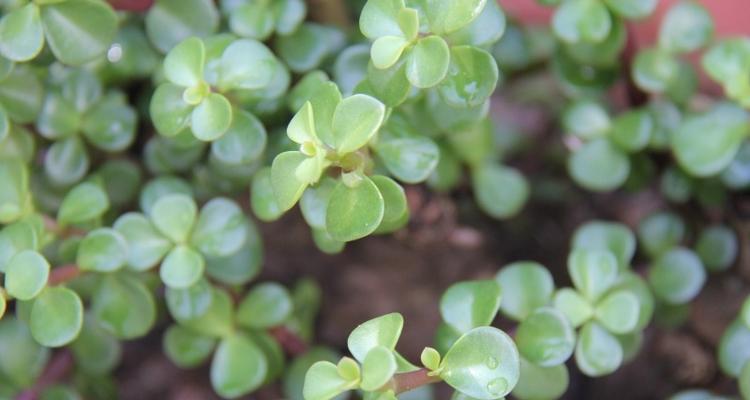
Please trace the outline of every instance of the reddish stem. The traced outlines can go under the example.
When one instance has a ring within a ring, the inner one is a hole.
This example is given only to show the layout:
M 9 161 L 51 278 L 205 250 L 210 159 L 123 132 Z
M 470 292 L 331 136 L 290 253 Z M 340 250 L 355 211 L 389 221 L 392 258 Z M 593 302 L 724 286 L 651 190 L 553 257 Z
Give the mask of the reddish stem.
M 281 345 L 285 352 L 292 356 L 298 356 L 308 351 L 308 346 L 306 342 L 295 333 L 284 326 L 279 326 L 268 329 L 268 333 Z
M 625 76 L 625 81 L 627 98 L 629 105 L 634 107 L 644 105 L 649 99 L 649 95 L 636 85 L 632 75 L 632 66 L 638 51 L 638 44 L 636 40 L 636 36 L 633 28 L 631 24 L 627 23 L 626 28 L 627 38 L 625 48 L 623 52 L 623 72 Z
M 82 274 L 82 272 L 78 266 L 74 264 L 68 264 L 70 265 L 65 265 L 52 269 L 48 280 L 48 284 L 52 286 L 67 282 L 76 278 Z
M 412 390 L 425 385 L 440 382 L 441 378 L 438 376 L 432 376 L 428 374 L 431 372 L 425 369 L 420 369 L 420 370 L 404 373 L 394 375 L 391 381 L 388 385 L 389 389 L 393 390 L 395 394 L 398 394 Z
M 73 359 L 72 354 L 68 349 L 63 349 L 56 353 L 46 367 L 42 374 L 33 387 L 26 390 L 17 396 L 15 400 L 36 400 L 43 391 L 49 386 L 63 379 L 72 371 L 73 365 Z
M 140 12 L 147 11 L 153 4 L 155 0 L 109 0 L 110 3 L 115 10 L 126 11 Z

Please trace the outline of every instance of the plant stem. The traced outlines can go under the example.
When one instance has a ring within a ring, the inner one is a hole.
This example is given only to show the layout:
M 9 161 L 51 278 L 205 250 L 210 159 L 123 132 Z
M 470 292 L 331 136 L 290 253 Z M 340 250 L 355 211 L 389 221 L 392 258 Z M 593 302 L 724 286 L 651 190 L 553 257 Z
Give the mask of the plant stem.
M 73 227 L 64 227 L 59 225 L 55 219 L 47 215 L 41 215 L 45 226 L 45 229 L 51 232 L 60 237 L 65 238 L 72 236 L 86 236 L 87 231 Z
M 46 367 L 44 371 L 32 388 L 27 389 L 16 397 L 16 400 L 36 400 L 44 389 L 56 383 L 66 377 L 71 371 L 73 367 L 73 359 L 72 354 L 68 349 L 63 349 L 55 354 Z
M 82 272 L 78 266 L 74 264 L 62 265 L 64 266 L 57 267 L 51 270 L 50 275 L 48 280 L 48 284 L 52 286 L 67 282 L 80 276 Z
M 307 352 L 309 347 L 306 342 L 295 333 L 284 326 L 279 326 L 268 329 L 268 333 L 281 345 L 285 352 L 292 356 L 297 356 Z
M 115 10 L 128 11 L 140 12 L 147 11 L 153 4 L 155 0 L 109 0 L 109 2 Z
M 433 376 L 429 375 L 430 371 L 426 369 L 420 369 L 415 371 L 404 373 L 394 375 L 390 382 L 386 385 L 385 389 L 392 390 L 396 394 L 402 393 L 430 384 L 440 382 L 442 379 L 438 376 Z

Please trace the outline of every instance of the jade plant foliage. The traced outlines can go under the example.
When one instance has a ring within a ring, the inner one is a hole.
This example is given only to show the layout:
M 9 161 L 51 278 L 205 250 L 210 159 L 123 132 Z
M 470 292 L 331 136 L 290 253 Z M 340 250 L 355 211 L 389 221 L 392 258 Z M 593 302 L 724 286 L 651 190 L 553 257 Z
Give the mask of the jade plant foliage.
M 716 38 L 717 26 L 706 7 L 693 0 L 678 1 L 665 12 L 653 46 L 632 46 L 632 23 L 650 17 L 659 0 L 538 0 L 553 9 L 549 26 L 528 24 L 507 14 L 495 0 L 332 0 L 324 3 L 299 0 L 0 0 L 0 399 L 117 399 L 117 372 L 130 341 L 161 342 L 161 352 L 178 368 L 206 371 L 214 393 L 228 399 L 273 393 L 291 400 L 406 400 L 438 398 L 433 385 L 451 388 L 454 400 L 544 400 L 562 398 L 577 373 L 594 379 L 615 373 L 637 355 L 652 330 L 679 328 L 687 323 L 692 305 L 710 280 L 731 276 L 746 244 L 739 197 L 750 185 L 750 37 Z M 317 316 L 328 285 L 306 277 L 283 277 L 264 261 L 264 245 L 285 246 L 286 237 L 262 237 L 260 222 L 287 228 L 297 206 L 317 250 L 331 254 L 344 252 L 348 243 L 394 233 L 409 240 L 413 225 L 434 225 L 426 199 L 452 203 L 462 224 L 502 227 L 516 236 L 530 230 L 529 253 L 489 274 L 447 284 L 431 311 L 442 319 L 417 353 L 398 346 L 406 318 L 394 310 L 364 317 L 341 344 L 317 339 Z M 750 398 L 750 297 L 725 329 L 715 353 L 720 372 L 738 383 L 736 392 Z M 548 205 L 576 205 L 571 215 L 588 215 L 568 237 L 558 228 L 556 238 L 569 244 L 556 264 L 535 261 L 548 252 L 544 226 L 529 217 Z M 545 111 L 524 119 L 544 122 L 544 138 L 529 134 L 507 99 Z M 618 197 L 657 199 L 628 216 L 600 205 Z M 698 389 L 676 393 L 671 399 L 719 399 L 709 391 Z M 702 75 L 721 86 L 722 95 L 701 92 Z

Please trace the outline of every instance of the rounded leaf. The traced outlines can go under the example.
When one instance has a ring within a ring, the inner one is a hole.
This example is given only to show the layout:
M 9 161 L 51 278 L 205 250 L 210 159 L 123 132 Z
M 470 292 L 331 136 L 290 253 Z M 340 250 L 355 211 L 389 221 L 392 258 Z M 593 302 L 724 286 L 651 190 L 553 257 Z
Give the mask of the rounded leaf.
M 652 14 L 652 13 L 656 8 L 658 4 L 658 0 L 605 0 L 605 2 L 613 12 L 628 19 L 639 19 L 644 18 Z
M 36 341 L 47 347 L 58 347 L 66 345 L 75 339 L 81 330 L 83 322 L 83 304 L 79 296 L 73 291 L 64 287 L 51 287 L 44 290 L 34 301 L 31 311 L 29 325 L 32 335 Z
M 541 367 L 530 362 L 521 357 L 520 362 L 520 377 L 518 383 L 512 391 L 512 395 L 520 400 L 556 399 L 561 397 L 567 390 L 569 383 L 569 375 L 567 367 L 563 364 L 550 367 Z
M 556 35 L 562 40 L 568 43 L 587 42 L 599 42 L 605 39 L 612 27 L 612 19 L 606 7 L 602 2 L 594 0 L 571 0 L 563 3 L 556 11 L 552 19 L 552 27 Z
M 516 344 L 522 357 L 532 363 L 542 367 L 550 367 L 562 364 L 573 354 L 576 342 L 575 333 L 570 323 L 562 313 L 551 307 L 543 307 L 537 309 L 527 316 L 518 326 L 515 337 Z
M 650 215 L 641 221 L 638 226 L 637 233 L 640 244 L 650 257 L 657 257 L 681 243 L 685 235 L 686 228 L 682 219 L 674 213 L 668 212 L 658 212 Z
M 192 111 L 194 107 L 184 101 L 183 96 L 184 89 L 171 83 L 164 83 L 157 87 L 151 99 L 149 113 L 153 124 L 158 132 L 162 135 L 170 137 L 177 135 L 187 127 L 190 121 Z
M 91 302 L 92 311 L 103 328 L 111 333 L 119 339 L 133 339 L 145 335 L 154 325 L 156 318 L 156 305 L 153 295 L 142 282 L 131 276 L 110 274 L 104 277 L 93 295 Z
M 90 270 L 100 272 L 111 272 L 123 267 L 128 260 L 129 254 L 128 244 L 125 238 L 118 231 L 108 228 L 100 228 L 90 232 L 81 242 L 78 247 L 77 258 L 77 264 L 83 270 Z
M 127 263 L 130 268 L 140 271 L 149 269 L 157 264 L 166 254 L 171 249 L 173 245 L 167 238 L 160 234 L 150 221 L 144 215 L 137 213 L 126 213 L 117 219 L 112 227 L 121 234 L 127 243 L 128 253 Z
M 697 1 L 684 1 L 676 4 L 668 11 L 661 23 L 659 34 L 659 46 L 673 52 L 690 52 L 698 49 L 706 45 L 712 38 L 714 31 L 714 24 L 711 16 L 706 8 Z
M 706 273 L 701 261 L 695 253 L 683 247 L 677 247 L 658 258 L 652 265 L 649 271 L 648 280 L 656 296 L 670 304 L 683 304 L 692 300 L 701 290 L 706 280 Z
M 409 52 L 406 67 L 406 75 L 410 83 L 418 88 L 423 89 L 433 87 L 442 81 L 447 75 L 450 62 L 450 52 L 447 44 L 444 39 L 435 35 L 420 38 Z
M 393 351 L 402 331 L 404 319 L 402 315 L 397 313 L 391 313 L 370 320 L 356 327 L 350 334 L 347 340 L 348 349 L 351 353 L 358 361 L 363 362 L 367 354 L 375 347 L 382 346 Z
M 186 288 L 179 288 L 167 287 L 165 291 L 166 302 L 169 312 L 177 321 L 181 321 L 199 318 L 205 314 L 210 308 L 213 298 L 213 287 L 205 279 L 200 279 L 194 284 Z
M 367 391 L 374 391 L 380 388 L 386 384 L 396 372 L 397 368 L 396 359 L 392 350 L 382 346 L 377 346 L 368 352 L 362 364 L 360 389 Z
M 611 135 L 612 142 L 627 152 L 634 152 L 642 150 L 648 145 L 651 138 L 651 133 L 654 128 L 654 122 L 649 112 L 645 110 L 635 110 L 626 112 L 620 115 L 613 121 Z
M 53 183 L 60 186 L 70 186 L 81 180 L 86 175 L 90 163 L 88 154 L 83 142 L 79 137 L 74 136 L 62 140 L 56 141 L 48 148 L 44 158 L 44 169 L 46 177 Z
M 403 0 L 368 0 L 362 9 L 359 20 L 359 27 L 363 35 L 368 38 L 374 40 L 386 36 L 401 36 L 403 33 L 399 25 L 398 19 L 400 11 L 404 9 L 405 5 Z
M 84 182 L 76 186 L 67 193 L 63 200 L 57 215 L 57 220 L 62 224 L 75 224 L 90 221 L 103 215 L 109 207 L 109 201 L 103 188 L 97 184 L 88 182 Z
M 498 311 L 501 300 L 501 288 L 495 280 L 483 280 L 481 281 L 467 281 L 457 283 L 448 288 L 442 296 L 440 302 L 440 312 L 443 320 L 460 334 L 467 332 L 476 327 L 491 325 Z
M 333 144 L 336 151 L 340 154 L 346 154 L 357 150 L 366 145 L 382 125 L 385 115 L 385 106 L 378 100 L 370 96 L 360 94 L 356 94 L 342 100 L 337 106 L 333 115 L 332 125 L 333 133 Z
M 581 371 L 588 376 L 595 377 L 603 376 L 613 372 L 623 363 L 623 351 L 621 346 L 617 339 L 595 322 L 589 322 L 581 328 L 578 344 L 575 351 L 575 355 L 576 363 Z
M 409 44 L 407 40 L 399 36 L 385 36 L 379 38 L 372 44 L 371 53 L 372 62 L 375 67 L 379 69 L 385 69 L 391 67 L 398 61 L 402 54 Z
M 335 187 L 331 194 L 331 198 L 328 204 L 326 215 L 326 229 L 333 239 L 343 242 L 352 241 L 366 236 L 373 232 L 381 223 L 384 213 L 384 200 L 382 195 L 375 184 L 371 179 L 366 177 L 355 187 L 351 188 L 342 182 Z
M 162 281 L 170 288 L 187 288 L 195 284 L 202 277 L 205 266 L 205 261 L 201 254 L 189 247 L 184 245 L 178 245 L 168 253 L 160 268 L 160 276 Z
M 175 193 L 166 195 L 158 199 L 153 205 L 149 214 L 154 226 L 164 235 L 176 243 L 186 243 L 195 224 L 197 213 L 197 207 L 193 199 L 187 195 L 179 193 Z
M 252 329 L 265 329 L 281 325 L 290 317 L 293 311 L 293 306 L 292 299 L 287 289 L 278 283 L 269 282 L 257 285 L 251 289 L 239 305 L 237 312 L 237 319 L 238 323 Z
M 3 16 L 0 22 L 0 55 L 14 61 L 21 62 L 30 60 L 40 53 L 43 47 L 44 43 L 43 29 L 40 17 L 39 8 L 36 4 L 30 3 Z
M 241 334 L 235 334 L 223 339 L 219 345 L 212 361 L 210 375 L 212 387 L 221 396 L 227 398 L 238 397 L 250 393 L 259 387 L 264 381 L 268 372 L 268 362 L 262 350 L 252 341 L 247 337 Z
M 329 361 L 319 361 L 312 364 L 305 375 L 303 389 L 303 398 L 306 400 L 328 400 L 333 398 L 344 392 L 357 386 L 357 382 L 351 382 L 345 379 L 340 376 L 336 365 Z
M 640 302 L 636 295 L 626 290 L 619 290 L 606 295 L 597 305 L 595 309 L 595 314 L 596 318 L 601 325 L 611 332 L 617 334 L 623 334 L 631 332 L 636 328 L 639 321 Z
M 219 61 L 219 85 L 224 88 L 231 89 L 259 89 L 270 84 L 275 71 L 277 62 L 272 52 L 263 43 L 249 39 L 241 39 L 233 42 L 224 50 Z
M 418 183 L 427 179 L 437 166 L 440 158 L 439 148 L 431 139 L 421 135 L 406 135 L 402 136 L 395 134 L 381 134 L 378 138 L 375 148 L 378 157 L 393 176 L 401 181 L 408 183 Z
M 145 19 L 145 27 L 147 35 L 156 48 L 165 53 L 183 40 L 191 36 L 204 37 L 216 31 L 219 25 L 219 15 L 213 0 L 157 0 L 149 9 Z
M 586 143 L 572 154 L 567 163 L 569 173 L 577 183 L 587 189 L 594 191 L 610 191 L 616 189 L 624 183 L 630 173 L 630 161 L 624 152 L 605 139 L 596 139 Z
M 76 0 L 74 1 L 57 2 L 40 6 L 41 17 L 48 46 L 57 59 L 63 63 L 71 65 L 82 65 L 104 54 L 114 39 L 118 26 L 117 15 L 108 3 L 95 0 Z
M 593 317 L 594 311 L 589 301 L 583 297 L 576 291 L 570 288 L 564 288 L 559 290 L 558 290 L 554 297 L 553 302 L 554 307 L 565 315 L 574 328 L 580 326 Z
M 617 261 L 611 252 L 600 250 L 594 250 L 574 249 L 570 254 L 568 258 L 568 270 L 574 285 L 589 301 L 594 302 L 603 294 L 613 286 L 619 273 L 618 268 Z
M 233 115 L 231 103 L 223 95 L 216 93 L 211 93 L 192 111 L 191 118 L 191 128 L 196 138 L 203 141 L 212 141 L 217 139 L 224 135 L 231 125 Z
M 409 212 L 406 195 L 403 188 L 394 180 L 385 176 L 380 175 L 376 175 L 371 178 L 373 182 L 377 187 L 384 199 L 384 211 L 382 221 L 374 233 L 385 233 L 392 232 L 403 227 L 408 222 Z
M 650 48 L 638 52 L 632 67 L 632 76 L 637 86 L 646 91 L 654 93 L 662 93 L 669 89 L 678 78 L 679 74 L 680 64 L 673 54 L 659 48 Z
M 215 339 L 198 334 L 180 325 L 172 325 L 166 331 L 163 338 L 163 346 L 166 356 L 175 364 L 181 368 L 188 368 L 195 367 L 199 365 L 210 356 L 214 349 L 216 343 Z
M 223 136 L 212 143 L 211 148 L 212 155 L 218 158 L 223 162 L 231 164 L 247 164 L 255 161 L 259 159 L 266 147 L 267 133 L 265 128 L 261 121 L 252 114 L 248 112 L 238 109 L 233 112 L 233 117 L 231 125 Z
M 530 189 L 525 177 L 516 169 L 492 163 L 485 163 L 472 170 L 472 181 L 477 203 L 482 210 L 491 216 L 499 219 L 510 218 L 519 212 L 528 198 Z
M 5 278 L 4 287 L 8 294 L 20 300 L 29 300 L 35 298 L 46 287 L 50 269 L 49 263 L 42 255 L 35 251 L 31 250 L 23 250 L 13 256 L 9 261 L 5 269 Z
M 458 108 L 475 107 L 480 105 L 490 97 L 494 91 L 499 78 L 499 71 L 495 60 L 490 53 L 477 47 L 471 46 L 453 46 L 450 51 L 450 62 L 446 77 L 438 87 L 439 93 L 448 104 Z
M 718 346 L 718 362 L 721 369 L 725 374 L 734 377 L 738 377 L 742 371 L 744 365 L 750 363 L 750 327 L 746 326 L 741 320 L 734 320 L 729 326 L 722 336 Z
M 296 170 L 308 157 L 304 154 L 298 151 L 286 151 L 275 157 L 271 167 L 270 179 L 275 201 L 280 214 L 292 208 L 300 198 L 308 185 L 297 177 Z
M 203 41 L 195 37 L 191 37 L 181 42 L 168 52 L 164 60 L 164 74 L 167 80 L 177 85 L 189 88 L 197 85 L 203 81 L 203 72 L 206 56 L 206 51 Z
M 620 270 L 625 269 L 629 264 L 635 252 L 636 246 L 636 240 L 635 236 L 628 227 L 622 224 L 603 221 L 591 221 L 581 226 L 575 231 L 572 242 L 572 247 L 593 250 L 606 250 L 614 254 L 618 262 Z
M 520 261 L 506 265 L 500 270 L 495 277 L 503 294 L 500 309 L 505 315 L 517 321 L 524 320 L 534 309 L 549 304 L 554 290 L 554 282 L 551 274 L 544 266 L 532 261 Z
M 253 212 L 258 219 L 265 222 L 272 221 L 278 218 L 283 212 L 278 205 L 274 193 L 271 180 L 271 168 L 266 167 L 259 170 L 253 177 L 250 189 L 250 204 Z
M 201 210 L 190 238 L 192 245 L 202 253 L 212 257 L 221 257 L 228 256 L 238 251 L 244 244 L 248 235 L 246 219 L 240 207 L 232 201 L 226 198 L 214 198 L 204 205 Z
M 84 318 L 82 329 L 75 341 L 71 343 L 71 349 L 77 366 L 87 373 L 95 375 L 111 372 L 121 361 L 122 349 L 120 342 L 105 330 L 101 326 L 97 320 L 90 314 L 86 314 Z

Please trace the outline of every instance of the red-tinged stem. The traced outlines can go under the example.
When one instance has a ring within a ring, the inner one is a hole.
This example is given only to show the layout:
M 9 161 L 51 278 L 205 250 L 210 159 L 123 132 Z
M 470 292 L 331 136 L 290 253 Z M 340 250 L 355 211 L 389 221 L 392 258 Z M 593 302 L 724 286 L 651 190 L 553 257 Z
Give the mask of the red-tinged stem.
M 420 370 L 404 373 L 394 375 L 390 382 L 386 385 L 386 389 L 393 390 L 395 394 L 399 394 L 430 384 L 440 382 L 442 379 L 438 376 L 432 376 L 428 374 L 431 372 L 425 369 L 420 369 Z
M 268 329 L 268 333 L 281 345 L 285 352 L 292 356 L 298 356 L 308 351 L 308 346 L 306 342 L 295 333 L 283 326 L 279 326 Z
M 52 359 L 47 365 L 44 371 L 33 387 L 26 390 L 17 396 L 15 400 L 37 400 L 39 396 L 47 387 L 56 383 L 63 379 L 72 371 L 73 365 L 73 359 L 72 354 L 68 349 L 63 349 L 55 354 Z
M 55 234 L 56 235 L 64 238 L 72 236 L 85 236 L 87 232 L 84 230 L 73 227 L 63 227 L 59 225 L 55 219 L 47 215 L 43 215 L 42 217 L 45 225 L 45 229 Z
M 627 37 L 626 44 L 623 54 L 623 66 L 625 78 L 626 92 L 628 103 L 634 107 L 643 105 L 648 101 L 649 97 L 647 93 L 642 90 L 636 85 L 632 75 L 632 65 L 638 50 L 638 46 L 632 25 L 628 23 L 626 26 Z
M 109 0 L 110 3 L 115 10 L 126 11 L 140 12 L 147 11 L 153 4 L 155 0 Z
M 52 286 L 67 282 L 76 278 L 82 274 L 82 272 L 78 266 L 74 264 L 68 264 L 70 265 L 65 265 L 52 269 L 48 280 L 48 284 Z

